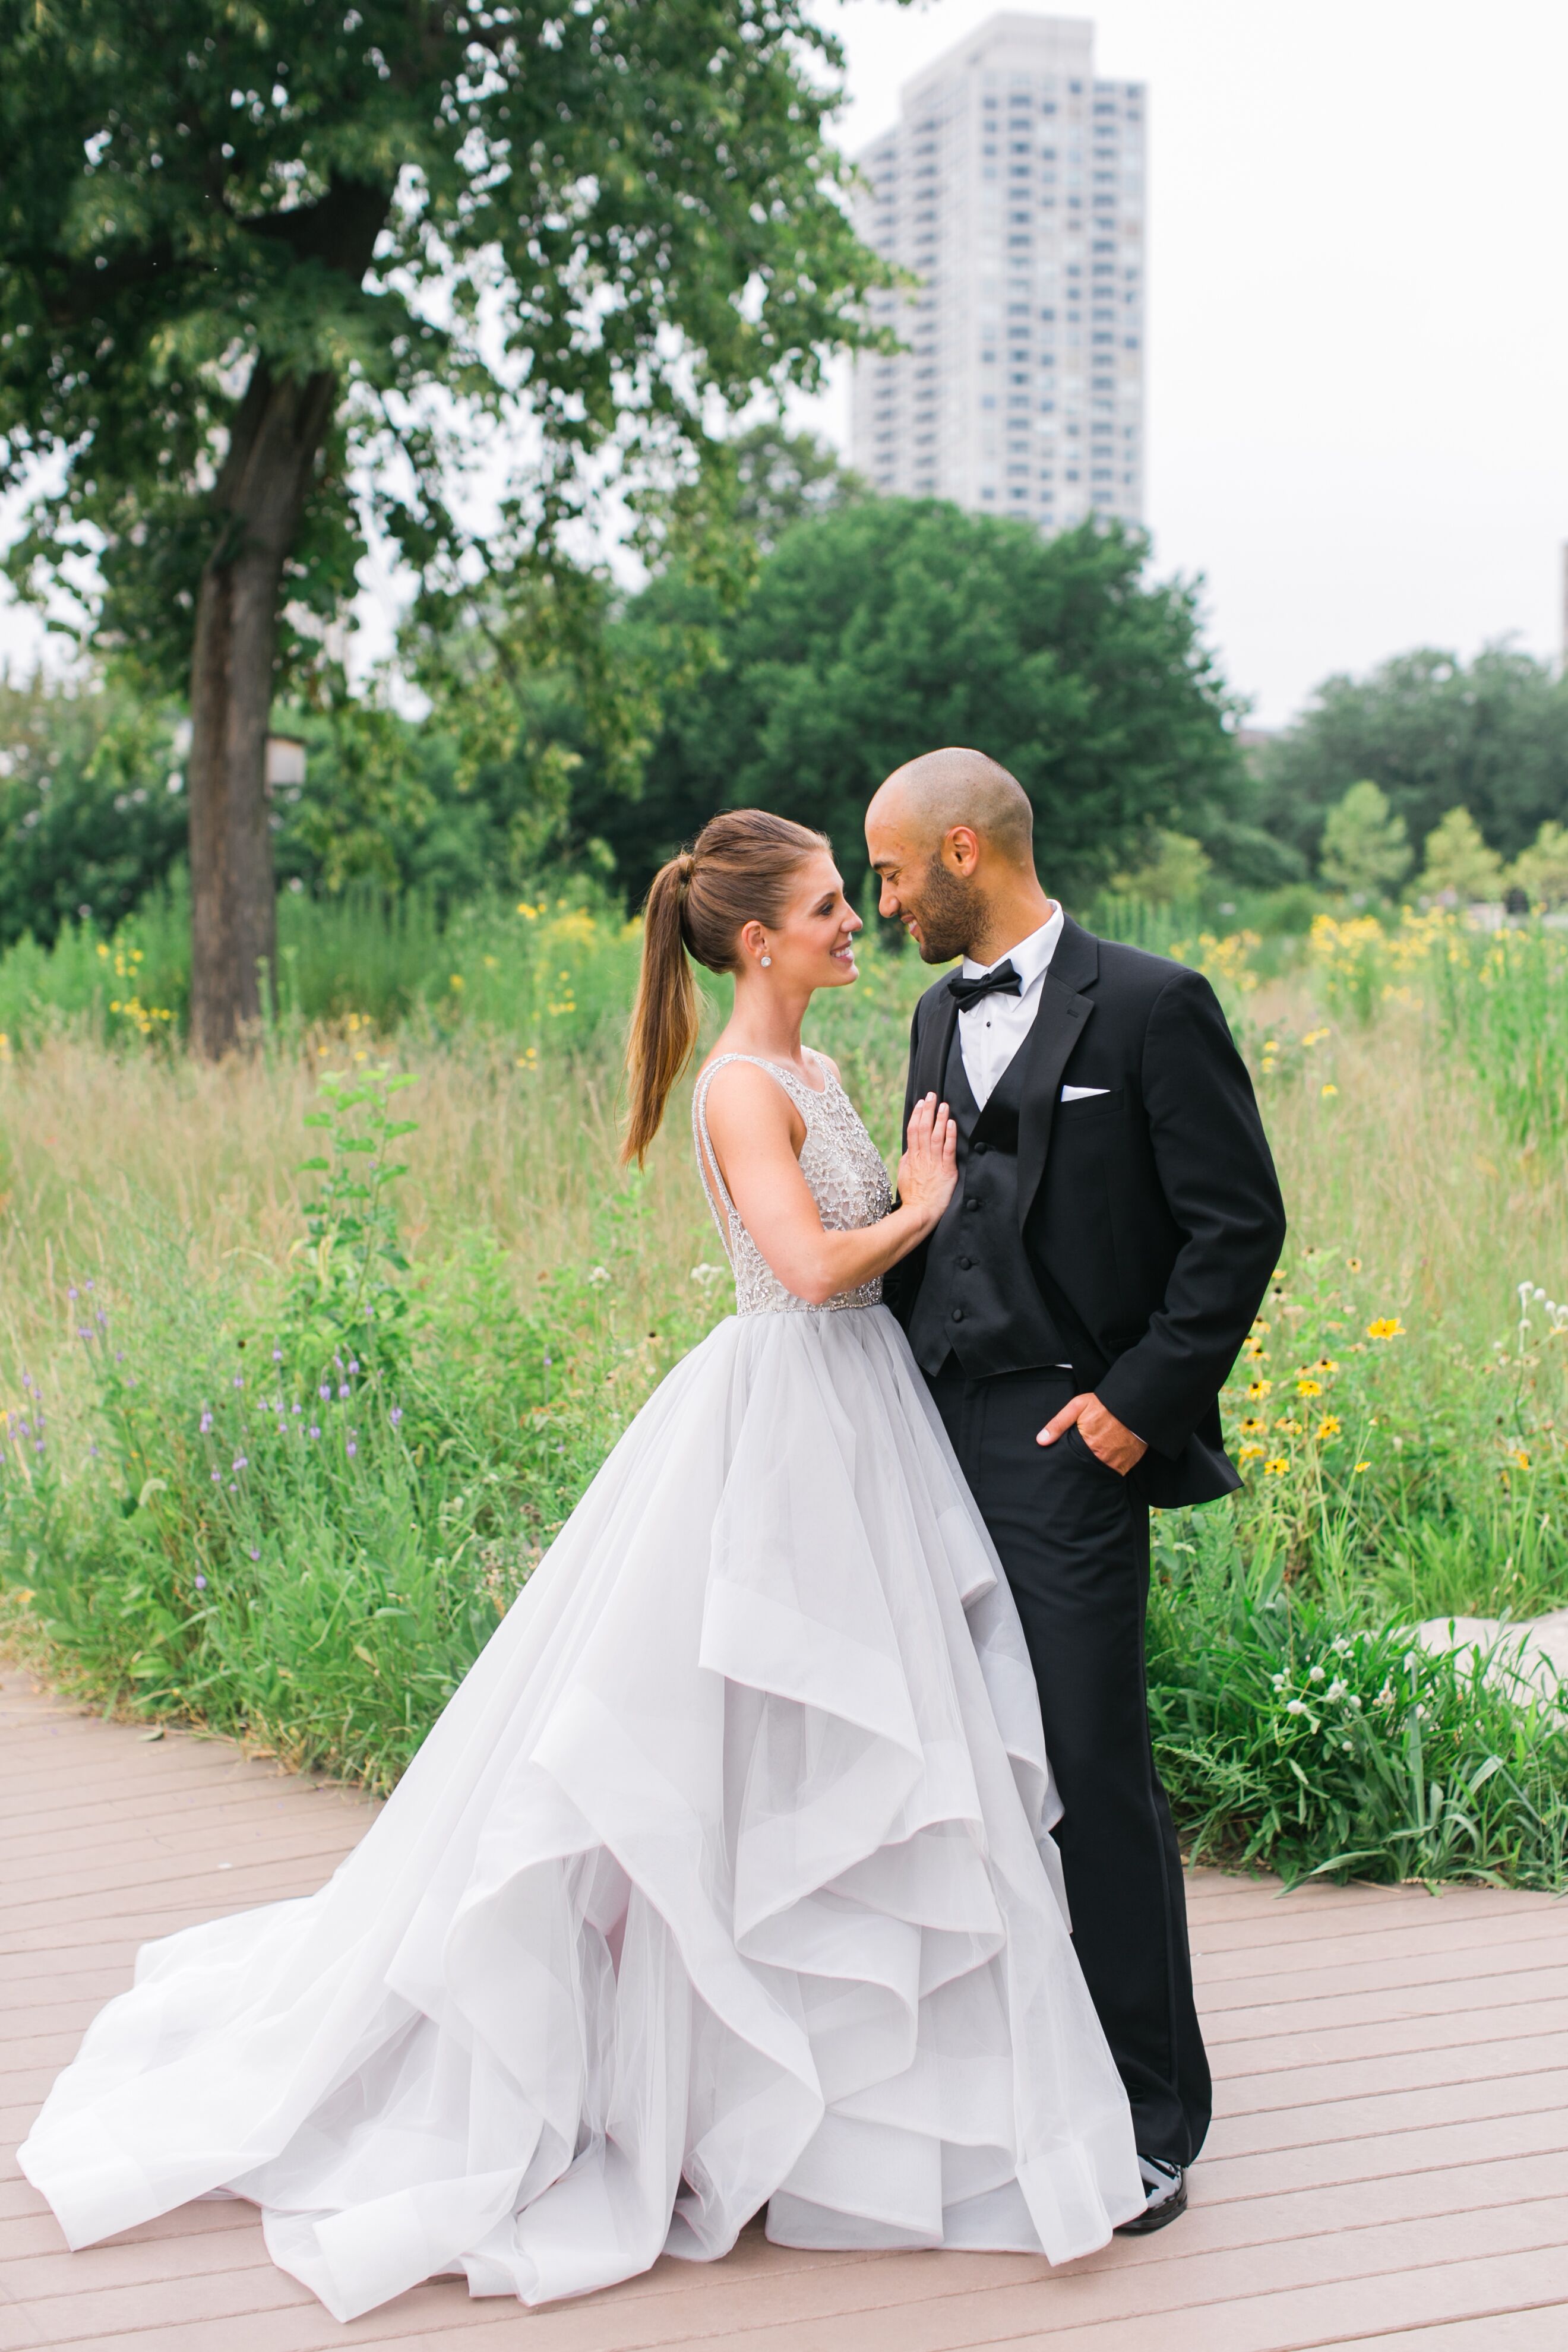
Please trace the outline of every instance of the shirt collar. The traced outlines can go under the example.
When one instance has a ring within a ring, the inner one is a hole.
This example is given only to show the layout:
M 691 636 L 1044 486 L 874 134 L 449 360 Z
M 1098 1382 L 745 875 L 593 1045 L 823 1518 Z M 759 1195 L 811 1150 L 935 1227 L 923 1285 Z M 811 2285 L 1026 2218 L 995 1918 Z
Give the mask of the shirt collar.
M 1060 903 L 1052 901 L 1052 912 L 1047 922 L 1016 945 L 997 962 L 1009 961 L 1019 975 L 1021 994 L 1026 993 L 1039 980 L 1050 963 L 1061 935 L 1066 917 Z M 981 965 L 965 957 L 962 969 L 964 978 L 979 977 L 995 967 Z

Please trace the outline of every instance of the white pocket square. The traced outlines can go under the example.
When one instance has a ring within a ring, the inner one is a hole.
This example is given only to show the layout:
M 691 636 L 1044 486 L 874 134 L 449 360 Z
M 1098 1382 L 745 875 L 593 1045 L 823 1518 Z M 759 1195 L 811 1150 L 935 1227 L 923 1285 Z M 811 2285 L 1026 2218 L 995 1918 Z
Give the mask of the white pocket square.
M 1060 1099 L 1064 1104 L 1104 1095 L 1110 1091 L 1106 1087 L 1064 1085 L 1061 1089 Z

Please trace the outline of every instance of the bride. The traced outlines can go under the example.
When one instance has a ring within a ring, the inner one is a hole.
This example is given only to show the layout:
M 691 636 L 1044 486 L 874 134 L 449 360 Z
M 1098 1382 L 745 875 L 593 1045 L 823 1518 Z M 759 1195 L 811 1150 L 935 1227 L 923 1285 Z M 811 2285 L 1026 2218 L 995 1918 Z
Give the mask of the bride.
M 803 1046 L 800 1024 L 815 990 L 853 982 L 855 917 L 821 835 L 749 810 L 717 816 L 652 885 L 632 1038 L 628 1158 L 644 1155 L 696 1039 L 697 999 L 689 957 L 734 978 L 734 1013 L 696 1081 L 698 1167 L 735 1268 L 738 1309 L 672 1371 L 621 1439 L 359 1847 L 318 1894 L 184 1930 L 142 1951 L 133 1987 L 98 2016 L 20 2153 L 75 2248 L 215 2191 L 258 2204 L 270 2255 L 345 2322 L 440 2273 L 531 2304 L 605 2286 L 669 2254 L 715 2260 L 763 2208 L 774 2242 L 809 2249 L 955 2246 L 1085 2255 L 1146 2204 L 1125 2097 L 1073 1956 L 1049 1826 L 1057 1815 L 1034 1682 L 1010 1591 L 878 1277 L 931 1230 L 955 1182 L 952 1122 L 928 1098 L 911 1119 L 894 1208 L 882 1162 L 826 1057 Z

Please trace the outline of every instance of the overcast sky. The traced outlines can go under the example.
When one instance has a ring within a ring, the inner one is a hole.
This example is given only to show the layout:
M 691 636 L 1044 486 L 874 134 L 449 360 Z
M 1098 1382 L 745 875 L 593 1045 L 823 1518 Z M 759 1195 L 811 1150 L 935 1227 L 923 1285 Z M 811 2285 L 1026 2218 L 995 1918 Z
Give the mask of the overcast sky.
M 1268 725 L 1284 722 L 1321 677 L 1426 642 L 1468 653 L 1504 635 L 1555 658 L 1562 640 L 1562 543 L 1568 535 L 1568 315 L 1563 257 L 1568 8 L 1563 0 L 1106 0 L 1094 11 L 1100 72 L 1150 85 L 1149 516 L 1159 571 L 1205 574 L 1211 630 L 1227 677 Z M 850 101 L 838 133 L 853 152 L 893 119 L 902 81 L 995 11 L 973 0 L 817 0 L 848 47 Z M 0 610 L 0 655 L 26 656 L 35 635 L 19 614 Z M 842 440 L 847 414 L 841 383 L 813 420 Z
M 1562 542 L 1568 534 L 1568 308 L 1564 280 L 1568 5 L 1556 0 L 1108 0 L 1075 12 L 1096 22 L 1098 70 L 1150 85 L 1148 496 L 1157 568 L 1205 575 L 1212 629 L 1227 676 L 1268 725 L 1285 721 L 1320 679 L 1423 642 L 1469 652 L 1505 634 L 1554 658 L 1562 643 Z M 851 99 L 839 134 L 853 153 L 896 117 L 900 84 L 997 11 L 971 0 L 820 0 L 819 16 L 847 41 Z M 844 437 L 847 403 L 825 404 L 824 427 Z

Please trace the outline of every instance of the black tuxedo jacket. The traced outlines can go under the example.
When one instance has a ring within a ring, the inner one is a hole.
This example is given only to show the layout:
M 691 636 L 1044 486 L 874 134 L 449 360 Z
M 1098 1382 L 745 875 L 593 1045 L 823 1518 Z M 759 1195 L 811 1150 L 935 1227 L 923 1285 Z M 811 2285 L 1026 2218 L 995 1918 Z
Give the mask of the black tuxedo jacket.
M 1278 1263 L 1287 1227 L 1281 1195 L 1249 1078 L 1209 982 L 1189 968 L 1089 934 L 1068 918 L 1044 980 L 1037 1016 L 1018 1054 L 1022 1080 L 1017 1214 L 1038 1286 L 1072 1348 L 1076 1387 L 1090 1391 L 1150 1447 L 1133 1479 L 1150 1503 L 1163 1507 L 1212 1500 L 1240 1483 L 1224 1450 L 1217 1401 Z M 914 1015 L 904 1127 L 919 1097 L 942 1092 L 958 1008 L 942 978 L 921 998 Z M 923 1244 L 885 1276 L 886 1302 L 907 1326 L 923 1276 Z M 1064 1104 L 1063 1085 L 1105 1091 Z

